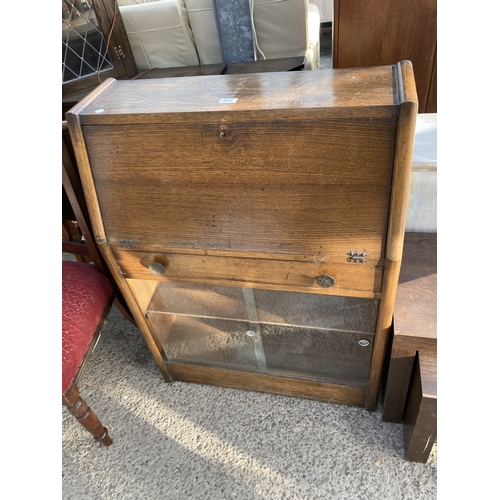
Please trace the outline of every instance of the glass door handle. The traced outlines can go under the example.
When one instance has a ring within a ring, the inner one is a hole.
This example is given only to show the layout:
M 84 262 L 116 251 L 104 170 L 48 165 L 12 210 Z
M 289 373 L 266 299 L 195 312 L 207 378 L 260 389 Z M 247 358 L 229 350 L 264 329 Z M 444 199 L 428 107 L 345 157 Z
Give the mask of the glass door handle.
M 251 288 L 242 288 L 247 310 L 247 313 L 250 325 L 250 329 L 246 334 L 253 338 L 255 354 L 258 367 L 260 371 L 267 372 L 267 364 L 262 341 L 260 328 L 255 303 L 253 291 Z M 254 334 L 253 336 L 250 332 Z

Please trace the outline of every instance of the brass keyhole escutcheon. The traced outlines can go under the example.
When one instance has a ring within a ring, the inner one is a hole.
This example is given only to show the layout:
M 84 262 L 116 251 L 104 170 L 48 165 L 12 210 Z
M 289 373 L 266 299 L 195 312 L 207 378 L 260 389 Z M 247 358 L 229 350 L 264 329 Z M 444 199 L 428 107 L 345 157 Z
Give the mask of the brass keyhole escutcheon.
M 318 276 L 316 279 L 316 283 L 320 286 L 324 288 L 328 288 L 334 285 L 335 284 L 335 280 L 334 278 L 330 276 L 325 274 L 325 275 Z

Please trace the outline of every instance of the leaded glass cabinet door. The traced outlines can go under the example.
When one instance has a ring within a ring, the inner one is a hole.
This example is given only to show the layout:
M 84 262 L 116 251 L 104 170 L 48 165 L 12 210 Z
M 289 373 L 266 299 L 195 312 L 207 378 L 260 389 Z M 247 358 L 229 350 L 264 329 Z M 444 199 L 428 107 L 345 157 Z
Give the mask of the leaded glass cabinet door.
M 131 77 L 137 75 L 137 70 L 120 14 L 116 0 L 62 0 L 62 74 L 63 96 L 94 86 L 108 78 Z

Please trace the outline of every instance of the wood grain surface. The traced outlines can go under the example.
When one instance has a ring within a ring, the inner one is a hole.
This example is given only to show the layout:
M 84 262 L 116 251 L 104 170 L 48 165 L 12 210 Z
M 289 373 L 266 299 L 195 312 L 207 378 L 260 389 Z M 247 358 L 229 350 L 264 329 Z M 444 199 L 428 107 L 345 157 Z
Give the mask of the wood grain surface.
M 310 262 L 270 259 L 259 259 L 250 257 L 198 255 L 179 253 L 147 253 L 114 249 L 114 254 L 123 277 L 147 280 L 215 284 L 263 288 L 283 289 L 321 294 L 376 298 L 380 296 L 383 271 L 383 267 L 350 263 L 314 263 L 311 257 Z M 166 267 L 165 274 L 159 276 L 151 273 L 147 266 L 160 255 L 163 257 L 162 261 Z M 335 284 L 328 289 L 317 285 L 316 278 L 325 274 L 334 278 Z
M 421 113 L 437 111 L 436 97 L 437 8 L 437 0 L 334 0 L 333 53 L 333 68 L 363 67 L 393 64 L 404 59 L 410 60 L 413 65 Z
M 316 120 L 312 119 L 292 123 L 284 121 L 223 124 L 217 123 L 199 123 L 183 126 L 181 133 L 176 125 L 145 125 L 137 131 L 135 125 L 83 127 L 101 210 L 106 213 L 107 240 L 116 246 L 122 239 L 132 241 L 135 248 L 153 244 L 160 246 L 275 253 L 318 255 L 345 261 L 349 250 L 366 251 L 370 260 L 377 262 L 383 256 L 390 196 L 395 130 L 395 120 L 377 122 L 355 121 Z M 221 129 L 226 131 L 227 137 L 220 139 Z M 122 224 L 123 217 L 127 219 L 127 225 Z
M 236 75 L 215 75 L 211 76 L 125 81 L 110 79 L 104 82 L 108 87 L 107 91 L 93 94 L 92 98 L 78 104 L 69 112 L 79 114 L 82 124 L 141 123 L 171 123 L 175 121 L 185 123 L 192 122 L 194 112 L 199 119 L 229 119 L 237 113 L 236 119 L 241 121 L 245 119 L 274 120 L 280 117 L 280 111 L 288 111 L 287 118 L 303 119 L 305 110 L 313 110 L 316 120 L 323 117 L 338 118 L 362 117 L 377 118 L 389 118 L 398 115 L 397 107 L 400 103 L 396 89 L 395 66 L 384 67 Z M 238 99 L 233 103 L 221 103 L 220 99 Z
M 383 421 L 402 422 L 413 368 L 417 351 L 437 352 L 437 233 L 406 233 L 404 250 L 394 311 L 393 332 L 391 347 L 389 368 L 386 383 L 383 413 Z
M 108 80 L 78 104 L 67 115 L 97 241 L 115 273 L 151 351 L 166 380 L 190 380 L 363 405 L 370 410 L 375 409 L 392 318 L 402 252 L 417 101 L 411 63 L 404 61 L 395 65 L 371 68 L 175 78 L 131 81 Z M 330 385 L 291 377 L 182 367 L 164 363 L 161 340 L 144 312 L 145 301 L 154 288 L 135 284 L 135 280 L 167 280 L 380 299 L 368 380 L 354 391 L 351 379 Z M 320 288 L 315 279 L 325 273 L 337 280 L 331 288 Z M 162 275 L 152 275 L 147 268 L 154 262 L 165 267 Z M 365 262 L 349 262 L 348 252 L 362 252 Z
M 436 346 L 437 332 L 437 235 L 433 233 L 407 233 L 405 237 L 405 249 L 395 305 L 394 334 L 397 339 L 397 346 L 401 348 L 408 348 L 413 338 L 413 344 L 416 348 L 420 348 Z
M 334 384 L 304 379 L 254 373 L 249 373 L 205 367 L 167 363 L 168 370 L 176 380 L 194 383 L 207 384 L 263 392 L 269 392 L 277 394 L 358 406 L 364 406 L 366 391 L 364 385 L 354 384 L 349 385 L 343 384 Z
M 405 460 L 421 463 L 426 463 L 437 436 L 437 362 L 436 352 L 421 350 L 416 359 L 403 422 L 403 435 L 405 455 Z

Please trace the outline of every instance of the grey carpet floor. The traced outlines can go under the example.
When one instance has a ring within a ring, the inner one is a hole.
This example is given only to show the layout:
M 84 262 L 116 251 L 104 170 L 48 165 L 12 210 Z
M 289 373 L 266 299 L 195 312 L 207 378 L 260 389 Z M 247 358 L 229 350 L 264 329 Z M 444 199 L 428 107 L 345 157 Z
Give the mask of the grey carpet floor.
M 178 382 L 167 384 L 163 380 L 138 329 L 132 325 L 113 307 L 102 336 L 90 360 L 81 385 L 81 394 L 107 427 L 114 442 L 109 449 L 95 442 L 92 438 L 64 408 L 62 412 L 62 498 L 70 500 L 119 499 L 155 500 L 160 499 L 230 499 L 249 500 L 294 499 L 434 499 L 437 495 L 437 446 L 433 448 L 428 464 L 407 463 L 403 456 L 402 425 L 381 422 L 381 404 L 373 414 L 360 408 L 268 394 Z

